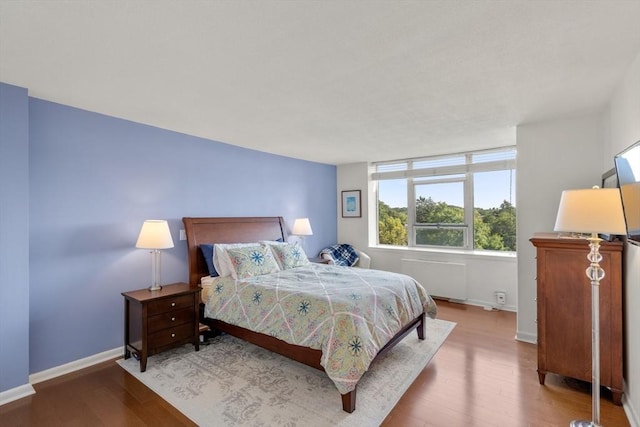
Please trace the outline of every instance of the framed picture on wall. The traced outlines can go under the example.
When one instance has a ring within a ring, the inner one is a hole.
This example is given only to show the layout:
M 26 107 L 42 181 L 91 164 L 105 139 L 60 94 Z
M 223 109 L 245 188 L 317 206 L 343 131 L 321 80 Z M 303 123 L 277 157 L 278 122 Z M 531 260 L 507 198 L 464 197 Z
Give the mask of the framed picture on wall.
M 361 190 L 350 190 L 348 191 L 342 191 L 342 218 L 350 218 L 361 217 Z

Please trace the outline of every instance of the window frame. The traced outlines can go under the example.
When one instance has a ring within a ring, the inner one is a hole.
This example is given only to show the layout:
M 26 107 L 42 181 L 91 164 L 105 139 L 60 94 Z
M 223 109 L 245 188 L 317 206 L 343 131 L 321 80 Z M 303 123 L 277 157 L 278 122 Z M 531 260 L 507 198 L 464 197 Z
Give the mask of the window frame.
M 391 245 L 400 247 L 417 248 L 465 250 L 466 251 L 475 250 L 474 245 L 475 230 L 474 217 L 475 210 L 474 201 L 474 173 L 508 170 L 516 171 L 516 161 L 517 151 L 515 146 L 509 146 L 490 149 L 419 158 L 372 163 L 370 180 L 375 182 L 376 216 L 375 226 L 376 232 L 376 245 L 385 245 L 380 243 L 379 216 L 379 209 L 380 197 L 378 182 L 382 180 L 403 178 L 407 180 L 407 246 Z M 450 182 L 463 182 L 463 198 L 464 224 L 445 223 L 435 224 L 417 223 L 416 200 L 416 186 L 444 183 Z M 463 246 L 449 246 L 416 244 L 417 233 L 418 229 L 463 229 Z M 474 156 L 491 154 L 492 153 L 499 155 L 496 160 L 474 162 Z M 431 163 L 436 166 L 412 169 L 415 163 Z M 447 164 L 448 160 L 452 162 L 464 155 L 464 164 Z M 445 165 L 439 165 L 438 161 L 442 161 Z M 425 181 L 420 178 L 431 178 Z
M 408 220 L 407 225 L 408 229 L 408 242 L 413 242 L 409 246 L 417 247 L 465 249 L 469 249 L 469 227 L 467 221 L 467 191 L 469 176 L 465 174 L 461 176 L 459 175 L 447 175 L 447 177 L 432 179 L 428 181 L 420 181 L 416 182 L 416 177 L 407 178 L 407 188 L 412 187 L 413 191 L 412 194 L 408 194 Z M 462 183 L 464 217 L 462 223 L 422 223 L 417 221 L 417 194 L 416 187 L 438 184 L 443 184 L 445 183 Z M 446 246 L 438 245 L 418 244 L 417 239 L 418 229 L 438 230 L 447 229 L 463 230 L 463 246 Z M 413 220 L 409 221 L 410 217 Z

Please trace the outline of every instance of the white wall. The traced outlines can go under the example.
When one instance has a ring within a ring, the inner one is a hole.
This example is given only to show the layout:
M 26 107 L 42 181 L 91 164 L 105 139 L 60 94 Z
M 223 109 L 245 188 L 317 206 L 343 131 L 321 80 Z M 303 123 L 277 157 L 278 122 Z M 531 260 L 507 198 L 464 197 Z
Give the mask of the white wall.
M 537 341 L 536 314 L 536 274 L 535 249 L 529 240 L 535 232 L 553 231 L 561 192 L 566 189 L 585 188 L 600 184 L 602 173 L 614 166 L 611 157 L 609 166 L 605 168 L 602 161 L 602 114 L 591 114 L 582 116 L 519 126 L 517 130 L 517 209 L 518 297 L 517 338 L 531 343 Z
M 378 248 L 369 245 L 369 241 L 375 242 L 376 201 L 368 180 L 368 166 L 365 162 L 338 166 L 337 172 L 338 194 L 338 242 L 351 244 L 368 253 L 372 259 L 372 268 L 396 272 L 401 272 L 401 260 L 406 258 L 429 261 L 462 263 L 466 265 L 466 273 L 467 303 L 485 306 L 495 306 L 495 290 L 506 291 L 507 301 L 503 309 L 515 311 L 517 299 L 517 264 L 515 256 L 491 256 L 466 253 L 446 253 L 422 250 Z M 362 190 L 362 218 L 341 218 L 341 191 Z M 422 283 L 428 291 L 430 283 Z
M 625 379 L 625 394 L 624 401 L 625 409 L 632 425 L 640 426 L 640 335 L 637 330 L 640 323 L 640 312 L 637 308 L 640 304 L 640 247 L 628 244 L 625 247 L 625 271 L 624 275 L 625 289 L 624 295 L 625 353 L 624 357 L 625 363 L 624 375 Z M 609 159 L 636 141 L 640 140 L 640 53 L 617 89 L 613 97 L 609 108 L 605 116 L 605 160 L 608 164 Z

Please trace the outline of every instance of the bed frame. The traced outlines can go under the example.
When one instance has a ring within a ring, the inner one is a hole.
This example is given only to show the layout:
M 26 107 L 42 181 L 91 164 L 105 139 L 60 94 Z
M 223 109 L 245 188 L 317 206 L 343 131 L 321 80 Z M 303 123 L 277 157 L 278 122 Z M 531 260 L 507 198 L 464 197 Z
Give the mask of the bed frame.
M 184 217 L 183 221 L 185 228 L 188 249 L 189 283 L 193 286 L 200 286 L 200 278 L 209 274 L 204 258 L 199 248 L 199 244 L 212 243 L 247 243 L 265 240 L 287 239 L 287 234 L 283 217 L 230 217 L 224 218 L 206 217 L 202 218 Z M 215 319 L 205 318 L 203 314 L 203 304 L 201 304 L 200 321 L 215 330 L 224 332 L 312 367 L 324 371 L 320 363 L 322 354 L 320 350 L 289 344 L 276 338 L 226 323 Z M 380 351 L 376 358 L 389 350 L 415 328 L 419 339 L 424 340 L 424 322 L 425 314 L 423 313 L 398 332 Z M 343 410 L 349 413 L 355 411 L 356 401 L 356 389 L 342 396 Z

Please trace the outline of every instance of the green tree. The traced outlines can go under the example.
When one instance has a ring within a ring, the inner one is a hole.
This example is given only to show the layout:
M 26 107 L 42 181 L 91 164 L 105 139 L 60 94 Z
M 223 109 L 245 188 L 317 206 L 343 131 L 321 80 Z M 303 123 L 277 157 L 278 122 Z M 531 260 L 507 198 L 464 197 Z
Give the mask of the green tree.
M 516 251 L 516 209 L 512 204 L 505 200 L 500 206 L 500 208 L 493 213 L 492 233 L 502 236 L 504 242 L 505 250 Z
M 425 198 L 421 196 L 416 201 L 416 222 L 427 224 L 464 224 L 464 208 L 449 205 L 444 202 L 436 202 L 430 197 Z M 460 247 L 464 245 L 464 232 L 460 229 L 436 229 L 432 228 L 424 229 L 425 228 L 416 230 L 416 243 L 420 245 L 430 245 Z
M 463 208 L 449 205 L 444 202 L 435 202 L 431 197 L 425 198 L 421 196 L 416 201 L 416 223 L 439 224 L 460 224 L 464 223 L 464 212 Z
M 403 246 L 407 246 L 408 242 L 407 237 L 407 215 L 406 208 L 392 208 L 380 200 L 378 212 L 379 218 L 378 228 L 379 234 L 378 238 L 380 244 L 385 244 Z
M 474 216 L 474 226 L 475 230 L 474 241 L 474 247 L 481 249 L 509 251 L 516 251 L 516 209 L 512 204 L 505 200 L 499 208 L 483 209 L 475 209 Z
M 478 208 L 474 212 L 474 249 L 497 250 L 505 250 L 502 236 L 493 233 L 490 225 L 485 222 L 485 217 Z
M 474 248 L 479 249 L 505 251 L 516 251 L 516 208 L 506 200 L 498 208 L 484 209 L 478 208 L 474 210 Z M 407 246 L 407 208 L 391 208 L 380 200 L 379 205 L 379 243 L 384 244 Z M 450 205 L 444 202 L 436 202 L 430 197 L 419 197 L 416 201 L 416 222 L 424 224 L 464 224 L 464 208 Z M 416 244 L 441 246 L 460 247 L 464 245 L 463 239 L 464 234 L 462 229 L 426 228 L 416 230 Z
M 382 244 L 405 246 L 407 245 L 407 230 L 405 225 L 401 222 L 400 218 L 388 216 L 384 221 L 379 221 L 379 242 Z

